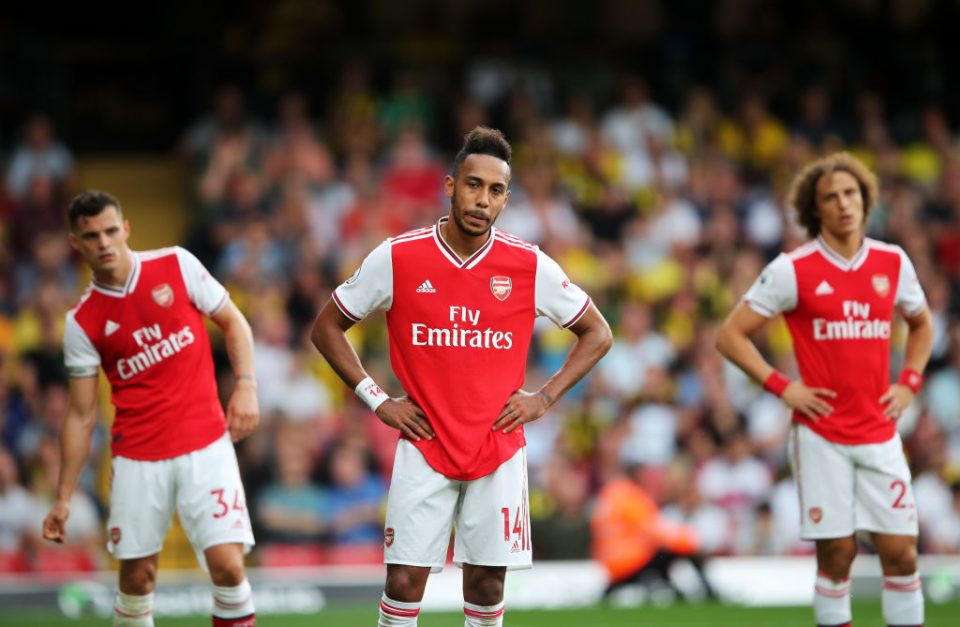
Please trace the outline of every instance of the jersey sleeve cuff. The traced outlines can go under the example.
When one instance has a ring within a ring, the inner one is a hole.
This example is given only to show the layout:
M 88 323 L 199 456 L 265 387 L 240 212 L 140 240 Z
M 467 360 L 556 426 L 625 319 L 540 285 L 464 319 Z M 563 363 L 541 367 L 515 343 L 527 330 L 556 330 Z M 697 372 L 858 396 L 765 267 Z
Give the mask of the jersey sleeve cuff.
M 911 318 L 921 313 L 927 305 L 926 300 L 912 310 L 908 310 L 904 308 L 897 308 L 903 317 Z
M 773 310 L 768 308 L 761 304 L 753 300 L 745 299 L 744 302 L 749 306 L 751 310 L 767 318 L 771 318 L 775 316 L 777 312 Z
M 209 318 L 210 317 L 214 316 L 220 312 L 226 304 L 229 299 L 229 293 L 225 290 L 220 300 L 216 306 L 207 314 Z
M 362 318 L 351 312 L 343 303 L 336 290 L 332 291 L 332 297 L 335 303 L 340 310 L 346 317 L 355 322 L 358 322 L 362 320 Z
M 562 328 L 568 328 L 575 324 L 586 312 L 592 302 L 589 296 L 586 301 L 579 311 L 572 317 L 569 321 L 562 325 Z
M 99 369 L 99 365 L 93 366 L 66 366 L 68 377 L 73 378 L 85 378 L 98 375 Z

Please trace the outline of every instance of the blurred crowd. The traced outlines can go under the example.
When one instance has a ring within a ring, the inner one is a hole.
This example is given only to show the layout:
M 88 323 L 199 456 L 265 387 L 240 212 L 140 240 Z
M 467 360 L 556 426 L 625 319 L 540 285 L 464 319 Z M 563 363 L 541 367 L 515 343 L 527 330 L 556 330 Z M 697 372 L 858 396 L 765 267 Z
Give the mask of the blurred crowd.
M 374 81 L 366 64 L 345 64 L 323 102 L 291 90 L 258 111 L 235 84 L 218 88 L 208 111 L 187 128 L 178 147 L 191 197 L 192 228 L 180 240 L 225 284 L 254 329 L 262 427 L 238 448 L 262 564 L 375 561 L 382 541 L 382 508 L 397 438 L 337 378 L 307 340 L 311 322 L 331 292 L 383 238 L 433 223 L 450 209 L 440 183 L 465 133 L 479 123 L 502 128 L 514 147 L 510 201 L 495 226 L 542 247 L 590 294 L 615 331 L 614 347 L 590 376 L 526 429 L 535 558 L 587 559 L 594 538 L 609 533 L 610 517 L 594 516 L 598 501 L 637 491 L 603 492 L 612 482 L 629 480 L 645 497 L 642 517 L 688 525 L 702 556 L 810 554 L 813 545 L 799 541 L 800 511 L 785 449 L 790 417 L 783 404 L 722 359 L 713 346 L 714 329 L 773 257 L 805 240 L 783 199 L 792 174 L 816 156 L 845 148 L 864 160 L 881 178 L 881 198 L 869 218 L 869 236 L 903 245 L 918 270 L 935 323 L 934 351 L 921 394 L 899 424 L 913 469 L 923 552 L 960 553 L 960 138 L 942 107 L 917 107 L 911 124 L 894 128 L 881 93 L 865 91 L 841 113 L 822 84 L 796 86 L 793 110 L 774 113 L 762 92 L 747 92 L 726 103 L 707 87 L 693 87 L 679 107 L 664 107 L 640 75 L 623 74 L 608 95 L 557 83 L 553 76 L 479 62 L 438 96 L 437 86 L 411 70 L 397 70 L 388 81 Z M 67 244 L 62 215 L 75 184 L 73 158 L 46 117 L 37 114 L 5 153 L 0 290 L 0 554 L 42 554 L 37 537 L 57 477 L 57 429 L 65 410 L 66 382 L 60 358 L 63 316 L 85 283 Z M 73 541 L 92 548 L 103 542 L 105 427 L 100 429 L 68 526 Z M 541 318 L 535 327 L 526 387 L 534 390 L 560 366 L 574 337 Z M 348 332 L 370 373 L 394 396 L 402 393 L 390 370 L 383 316 L 374 316 Z M 797 375 L 786 326 L 777 321 L 756 341 L 780 370 Z M 898 376 L 905 332 L 895 332 L 891 377 Z M 228 362 L 218 347 L 222 394 L 231 390 Z

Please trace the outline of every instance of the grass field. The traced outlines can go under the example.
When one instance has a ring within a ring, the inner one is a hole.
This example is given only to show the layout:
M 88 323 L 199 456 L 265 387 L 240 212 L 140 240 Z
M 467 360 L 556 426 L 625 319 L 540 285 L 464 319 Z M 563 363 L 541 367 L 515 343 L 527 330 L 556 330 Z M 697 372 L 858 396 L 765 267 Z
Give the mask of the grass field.
M 667 608 L 644 607 L 633 609 L 618 609 L 603 607 L 569 610 L 508 611 L 505 618 L 505 627 L 784 627 L 813 627 L 812 613 L 810 607 L 766 608 L 751 608 L 706 604 L 693 606 L 674 606 Z M 374 627 L 376 623 L 376 608 L 327 609 L 316 615 L 266 615 L 258 618 L 259 627 Z M 0 615 L 0 624 L 5 627 L 106 626 L 110 624 L 109 619 L 90 618 L 73 620 L 53 615 Z M 960 624 L 960 601 L 948 605 L 927 605 L 925 627 L 951 627 Z M 854 624 L 858 627 L 884 627 L 879 602 L 854 604 Z M 420 618 L 419 627 L 461 627 L 464 616 L 460 613 L 424 613 Z M 157 618 L 157 627 L 209 627 L 210 618 L 200 616 L 184 618 Z

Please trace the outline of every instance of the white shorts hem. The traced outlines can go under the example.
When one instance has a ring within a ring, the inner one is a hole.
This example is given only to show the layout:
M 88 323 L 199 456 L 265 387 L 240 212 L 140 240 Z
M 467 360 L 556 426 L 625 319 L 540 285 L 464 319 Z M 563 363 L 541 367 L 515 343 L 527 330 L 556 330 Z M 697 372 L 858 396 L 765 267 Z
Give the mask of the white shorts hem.
M 431 563 L 427 563 L 410 560 L 403 560 L 394 558 L 392 559 L 385 559 L 383 563 L 388 564 L 409 566 L 420 567 L 435 567 L 439 566 L 441 567 L 444 565 L 435 562 Z
M 851 531 L 848 533 L 834 533 L 812 534 L 800 534 L 800 539 L 806 541 L 829 540 L 836 540 L 851 537 L 855 535 L 855 531 Z
M 859 532 L 864 532 L 874 534 L 878 534 L 917 537 L 918 533 L 916 529 L 908 530 L 900 530 L 878 529 L 862 527 L 847 533 L 800 534 L 801 540 L 809 541 L 841 539 L 854 536 Z
M 489 567 L 505 567 L 508 571 L 533 569 L 533 563 L 519 564 L 514 563 L 510 564 L 483 563 L 483 564 L 471 562 L 455 561 L 454 565 L 462 569 L 465 563 L 476 566 Z
M 114 549 L 108 549 L 108 553 L 114 558 L 121 561 L 139 559 L 159 554 L 164 547 L 161 545 L 154 550 L 145 552 L 134 552 L 130 554 L 119 555 Z
M 202 553 L 208 549 L 217 546 L 228 544 L 241 544 L 244 548 L 244 554 L 250 553 L 255 543 L 247 540 L 249 539 L 237 539 L 221 538 L 209 542 L 199 549 Z
M 383 564 L 387 565 L 406 566 L 420 568 L 429 568 L 432 573 L 438 573 L 443 570 L 444 564 L 439 564 L 433 563 L 429 564 L 421 563 L 415 563 L 411 561 L 400 561 L 393 559 L 395 560 L 385 560 Z
M 858 528 L 857 531 L 868 532 L 866 533 L 888 535 L 903 536 L 918 537 L 918 530 L 915 528 L 908 530 L 872 529 L 874 528 Z

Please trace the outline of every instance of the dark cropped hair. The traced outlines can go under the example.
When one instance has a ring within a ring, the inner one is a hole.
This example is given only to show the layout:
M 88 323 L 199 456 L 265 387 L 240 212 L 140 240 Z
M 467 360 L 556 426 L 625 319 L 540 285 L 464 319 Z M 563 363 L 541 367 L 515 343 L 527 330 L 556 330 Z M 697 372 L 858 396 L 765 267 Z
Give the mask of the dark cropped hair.
M 509 164 L 512 156 L 512 148 L 500 130 L 482 126 L 477 126 L 466 134 L 462 147 L 454 158 L 452 171 L 455 176 L 459 167 L 468 156 L 474 154 L 481 154 L 493 156 Z
M 116 208 L 118 215 L 122 216 L 120 203 L 113 195 L 99 190 L 89 190 L 74 197 L 70 203 L 68 210 L 68 218 L 70 229 L 75 230 L 80 217 L 92 217 L 101 213 L 106 207 L 111 206 Z
M 825 174 L 841 171 L 849 173 L 857 180 L 863 201 L 864 221 L 868 218 L 871 208 L 876 204 L 878 196 L 878 179 L 859 159 L 847 152 L 837 152 L 810 163 L 796 176 L 791 184 L 787 197 L 787 204 L 796 210 L 798 223 L 806 229 L 812 239 L 820 233 L 821 222 L 817 212 L 817 202 L 816 189 L 818 181 Z

